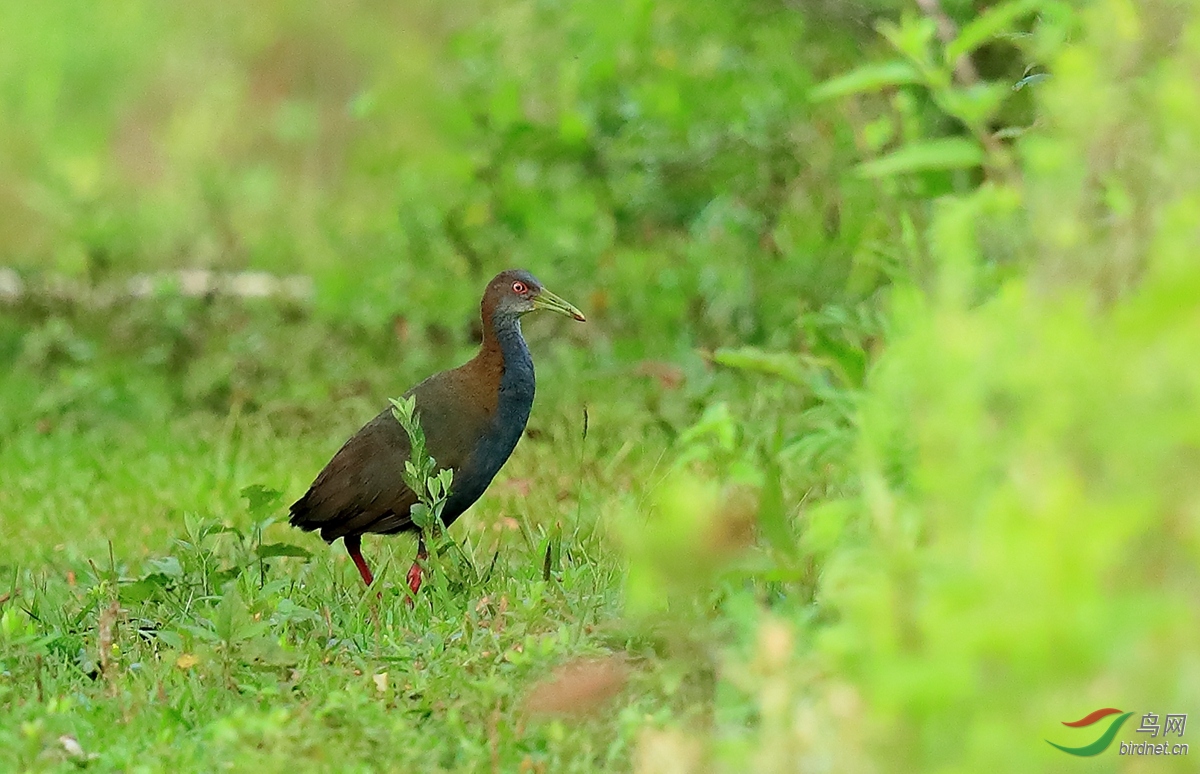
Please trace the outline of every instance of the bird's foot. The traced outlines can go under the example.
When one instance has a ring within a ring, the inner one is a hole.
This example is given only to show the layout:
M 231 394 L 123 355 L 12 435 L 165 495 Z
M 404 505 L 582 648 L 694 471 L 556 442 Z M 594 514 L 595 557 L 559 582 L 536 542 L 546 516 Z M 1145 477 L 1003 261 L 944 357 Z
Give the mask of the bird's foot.
M 415 596 L 418 593 L 422 583 L 424 570 L 421 562 L 428 559 L 428 554 L 425 542 L 425 537 L 422 532 L 418 537 L 418 551 L 415 559 L 406 576 L 407 582 L 412 594 L 407 600 L 410 607 L 414 605 Z
M 409 598 L 409 604 L 413 605 L 413 599 L 419 591 L 423 578 L 423 570 L 418 560 L 414 561 L 407 574 L 407 582 L 413 596 Z

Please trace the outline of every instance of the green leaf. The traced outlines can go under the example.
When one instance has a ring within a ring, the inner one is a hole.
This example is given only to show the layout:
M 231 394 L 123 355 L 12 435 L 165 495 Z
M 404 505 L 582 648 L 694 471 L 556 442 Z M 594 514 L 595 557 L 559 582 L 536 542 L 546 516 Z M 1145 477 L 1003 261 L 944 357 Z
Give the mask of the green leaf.
M 786 555 L 794 555 L 797 547 L 795 539 L 787 523 L 787 511 L 783 495 L 780 466 L 773 455 L 769 455 L 765 462 L 765 481 L 761 492 L 758 517 L 759 525 L 762 533 L 776 550 Z
M 299 546 L 286 543 L 273 543 L 259 545 L 256 549 L 256 554 L 259 558 L 282 557 L 288 557 L 311 558 L 311 552 Z
M 131 583 L 121 583 L 118 588 L 118 594 L 122 602 L 135 604 L 143 602 L 156 596 L 163 587 L 170 583 L 170 579 L 164 575 L 156 573 L 147 576 Z
M 1012 91 L 1018 91 L 1028 86 L 1034 85 L 1049 78 L 1050 73 L 1034 73 L 1024 77 L 1015 83 L 1012 87 Z
M 183 639 L 179 633 L 171 630 L 160 630 L 155 633 L 156 638 L 167 647 L 178 649 L 182 649 L 183 645 Z
M 285 622 L 299 622 L 303 621 L 318 622 L 322 619 L 319 614 L 312 610 L 296 604 L 291 599 L 284 597 L 279 602 L 276 609 L 275 617 Z
M 249 614 L 235 584 L 230 584 L 217 607 L 214 622 L 215 633 L 221 640 L 231 644 L 239 639 L 249 619 Z
M 438 472 L 437 479 L 442 488 L 443 497 L 448 497 L 450 493 L 453 479 L 453 470 L 449 468 L 444 468 Z
M 209 577 L 209 582 L 212 587 L 219 587 L 236 578 L 242 573 L 242 568 L 237 566 L 231 566 L 226 568 L 212 573 Z
M 1030 127 L 1021 127 L 1005 127 L 995 132 L 993 136 L 999 140 L 1014 139 L 1020 137 L 1029 131 Z
M 417 502 L 413 504 L 410 509 L 410 518 L 413 524 L 423 530 L 427 530 L 432 526 L 432 521 L 429 508 L 425 504 Z
M 794 354 L 785 352 L 770 352 L 751 347 L 744 347 L 735 349 L 718 349 L 712 356 L 713 362 L 725 367 L 765 374 L 782 378 L 800 384 L 805 383 L 805 372 L 802 364 Z
M 415 396 L 408 396 L 397 399 L 388 399 L 393 408 L 393 414 L 401 424 L 406 424 L 406 420 L 411 420 L 414 414 L 415 408 Z
M 180 628 L 189 633 L 195 638 L 205 642 L 215 643 L 220 641 L 220 637 L 210 628 L 203 626 L 188 624 L 181 624 Z
M 276 641 L 266 636 L 260 636 L 248 641 L 242 649 L 241 656 L 244 663 L 260 665 L 270 667 L 283 667 L 292 666 L 299 662 L 299 657 L 291 651 L 283 647 Z
M 896 60 L 882 63 L 864 65 L 848 72 L 830 79 L 813 88 L 809 94 L 811 101 L 822 101 L 858 93 L 876 91 L 889 87 L 919 83 L 922 79 L 917 69 L 907 62 Z
M 1038 9 L 1043 3 L 1039 0 L 1010 0 L 990 8 L 962 28 L 956 38 L 946 46 L 945 55 L 948 62 L 955 62 L 960 57 L 971 52 L 990 40 L 1005 33 L 1011 32 L 1010 27 L 1016 20 Z
M 936 96 L 937 102 L 947 113 L 962 120 L 968 127 L 983 127 L 996 115 L 1004 102 L 1011 94 L 1011 90 L 1006 85 L 998 83 L 980 83 L 964 88 L 952 87 L 940 91 Z
M 184 572 L 180 562 L 175 556 L 168 556 L 161 559 L 152 559 L 147 562 L 152 574 L 160 574 L 169 578 L 178 578 L 182 577 Z
M 703 450 L 711 444 L 721 449 L 732 450 L 737 443 L 738 424 L 730 412 L 728 404 L 722 401 L 708 406 L 696 422 L 680 434 L 677 441 L 682 448 L 698 444 Z
M 821 557 L 833 550 L 846 532 L 855 512 L 856 502 L 846 499 L 827 501 L 807 510 L 804 516 L 805 529 L 801 541 L 803 548 Z
M 230 645 L 257 637 L 269 627 L 266 623 L 253 621 L 246 605 L 238 591 L 236 583 L 230 583 L 217 607 L 213 621 L 215 633 L 220 640 Z
M 860 164 L 856 169 L 858 176 L 866 178 L 880 178 L 928 170 L 966 169 L 979 166 L 985 159 L 984 151 L 975 141 L 962 137 L 950 137 L 912 143 L 888 155 Z
M 256 484 L 243 488 L 240 493 L 243 498 L 247 500 L 248 509 L 251 515 L 257 518 L 266 512 L 276 507 L 282 498 L 282 493 L 276 490 L 267 488 L 261 485 Z
M 937 33 L 936 24 L 931 18 L 923 15 L 906 15 L 901 21 L 899 25 L 886 21 L 880 23 L 877 28 L 880 34 L 886 39 L 900 52 L 913 61 L 930 65 L 930 49 Z

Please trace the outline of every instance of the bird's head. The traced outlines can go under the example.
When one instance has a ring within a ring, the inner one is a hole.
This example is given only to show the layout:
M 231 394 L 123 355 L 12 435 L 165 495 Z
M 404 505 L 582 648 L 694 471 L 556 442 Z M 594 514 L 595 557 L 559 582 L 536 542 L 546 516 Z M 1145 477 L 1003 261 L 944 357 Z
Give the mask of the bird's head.
M 541 283 L 529 272 L 522 270 L 508 270 L 497 275 L 489 284 L 482 301 L 484 319 L 516 319 L 529 312 L 539 309 L 547 309 L 572 318 L 578 321 L 586 321 L 584 315 L 574 306 L 543 287 Z

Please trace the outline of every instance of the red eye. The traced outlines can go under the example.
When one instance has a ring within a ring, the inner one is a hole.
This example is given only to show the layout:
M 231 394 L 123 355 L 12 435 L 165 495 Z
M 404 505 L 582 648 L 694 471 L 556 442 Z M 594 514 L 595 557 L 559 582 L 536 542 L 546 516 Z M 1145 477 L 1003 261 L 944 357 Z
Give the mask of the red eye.
M 524 295 L 528 292 L 528 288 L 525 283 L 519 281 L 515 281 L 512 286 L 512 290 L 519 295 Z

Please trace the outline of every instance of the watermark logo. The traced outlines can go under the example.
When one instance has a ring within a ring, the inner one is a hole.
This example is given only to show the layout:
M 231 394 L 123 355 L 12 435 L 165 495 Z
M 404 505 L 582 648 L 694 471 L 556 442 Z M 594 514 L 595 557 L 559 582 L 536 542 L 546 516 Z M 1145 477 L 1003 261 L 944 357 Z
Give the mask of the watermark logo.
M 1151 740 L 1163 736 L 1163 741 L 1120 742 L 1119 755 L 1187 755 L 1189 745 L 1182 743 L 1171 743 L 1164 740 L 1168 734 L 1174 734 L 1178 737 L 1182 737 L 1186 728 L 1187 714 L 1166 714 L 1160 723 L 1160 715 L 1153 713 L 1145 713 L 1136 732 L 1150 735 Z M 1108 749 L 1122 726 L 1134 713 L 1110 707 L 1095 710 L 1077 721 L 1064 721 L 1063 725 L 1073 728 L 1089 727 L 1116 715 L 1093 742 L 1079 747 L 1069 747 L 1046 740 L 1051 746 L 1071 755 L 1083 757 L 1096 756 Z
M 1120 742 L 1119 755 L 1188 755 L 1188 744 L 1167 742 L 1166 737 L 1173 733 L 1178 738 L 1182 738 L 1186 729 L 1187 715 L 1183 713 L 1167 714 L 1160 720 L 1159 714 L 1147 713 L 1142 716 L 1140 726 L 1135 730 L 1139 733 L 1149 734 L 1152 739 L 1158 738 L 1161 731 L 1162 741 Z
M 1115 708 L 1102 708 L 1095 711 L 1078 720 L 1070 722 L 1063 721 L 1063 725 L 1074 728 L 1091 726 L 1112 715 L 1118 715 L 1095 741 L 1090 744 L 1078 747 L 1068 747 L 1045 740 L 1052 746 L 1069 754 L 1084 757 L 1095 756 L 1105 751 L 1111 744 L 1120 728 L 1133 713 L 1129 712 L 1124 713 L 1120 710 Z

